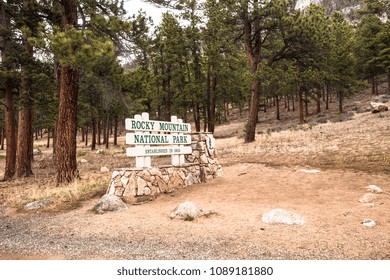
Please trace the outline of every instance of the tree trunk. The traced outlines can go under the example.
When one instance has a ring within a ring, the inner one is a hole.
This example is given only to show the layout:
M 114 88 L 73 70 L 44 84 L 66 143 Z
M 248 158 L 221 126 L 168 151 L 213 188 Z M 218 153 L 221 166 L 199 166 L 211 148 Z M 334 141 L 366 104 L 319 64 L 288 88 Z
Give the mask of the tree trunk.
M 193 115 L 195 126 L 196 132 L 200 132 L 201 128 L 200 119 L 200 114 L 199 103 L 195 101 L 193 103 Z
M 98 132 L 97 137 L 97 144 L 100 145 L 101 145 L 101 122 L 98 118 L 97 127 L 97 134 Z
M 73 182 L 75 178 L 79 178 L 79 173 L 77 169 L 76 152 L 77 120 L 77 107 L 78 91 L 79 73 L 78 69 L 68 66 L 61 66 L 61 86 L 59 96 L 59 103 L 57 129 L 56 146 L 56 160 L 57 184 Z M 62 22 L 63 31 L 67 29 L 69 25 L 75 26 L 77 23 L 77 0 L 61 0 Z M 76 50 L 75 46 L 72 47 Z
M 88 146 L 88 125 L 85 129 L 85 146 Z
M 46 148 L 49 148 L 50 146 L 50 128 L 48 128 L 47 137 L 47 141 Z
M 114 120 L 114 146 L 117 146 L 118 144 L 117 140 L 118 136 L 118 115 L 115 115 Z
M 371 94 L 375 95 L 376 93 L 376 80 L 374 75 L 371 79 Z
M 253 142 L 255 139 L 255 135 L 256 127 L 258 119 L 259 97 L 260 81 L 256 80 L 252 82 L 252 91 L 251 95 L 249 112 L 248 121 L 246 125 L 246 129 L 245 140 L 246 143 Z
M 217 87 L 217 75 L 215 72 L 215 70 L 212 70 L 211 75 L 211 91 L 210 102 L 209 106 L 210 106 L 209 110 L 208 125 L 208 132 L 209 132 L 213 133 L 215 128 L 216 117 L 216 113 L 217 93 L 216 94 Z
M 107 124 L 103 119 L 102 123 L 103 127 L 103 143 L 101 144 L 106 144 L 107 140 L 107 132 L 106 134 L 107 128 Z
M 339 92 L 338 97 L 339 95 L 339 113 L 343 113 L 343 93 Z
M 109 147 L 109 140 L 110 128 L 109 130 L 110 120 L 109 115 L 107 115 L 106 126 L 106 139 L 105 146 L 107 150 Z
M 6 160 L 4 176 L 4 180 L 10 180 L 15 175 L 16 157 L 16 135 L 15 120 L 14 101 L 13 92 L 12 81 L 9 75 L 12 66 L 9 62 L 9 57 L 11 57 L 10 50 L 11 32 L 9 28 L 10 26 L 10 20 L 8 15 L 5 10 L 4 3 L 2 0 L 0 3 L 0 22 L 2 31 L 0 44 L 1 52 L 1 59 L 4 67 L 5 73 L 4 84 L 3 82 L 4 90 L 5 120 L 6 148 Z
M 303 102 L 302 89 L 300 85 L 298 83 L 297 88 L 298 101 L 299 111 L 299 123 L 302 124 L 304 123 L 304 109 Z
M 317 114 L 321 113 L 321 92 L 318 88 L 317 91 Z
M 276 110 L 276 120 L 280 120 L 280 108 L 279 99 L 278 95 L 275 96 Z
M 390 70 L 389 68 L 387 75 L 387 94 L 390 94 Z
M 32 108 L 32 100 L 30 96 L 30 90 L 31 82 L 29 76 L 28 67 L 26 64 L 29 62 L 24 61 L 21 67 L 21 72 L 20 95 L 19 101 L 18 124 L 17 149 L 16 166 L 16 173 L 18 177 L 28 177 L 32 175 L 32 157 L 33 153 L 32 149 L 33 145 Z M 24 51 L 29 60 L 33 58 L 33 47 L 27 42 L 27 34 L 22 32 Z M 23 0 L 23 8 L 28 11 L 29 1 Z
M 95 113 L 92 113 L 92 117 L 91 119 L 92 125 L 91 123 L 92 131 L 91 148 L 91 150 L 95 150 L 96 148 L 96 143 L 97 127 L 96 118 L 94 114 Z
M 326 108 L 324 109 L 329 110 L 329 97 L 330 93 L 329 90 L 329 86 L 330 85 L 326 84 Z
M 305 116 L 309 116 L 308 103 L 308 96 L 306 92 L 305 93 L 304 97 L 305 111 Z
M 4 150 L 5 135 L 5 129 L 3 128 L 1 128 L 1 132 L 2 138 L 1 136 L 1 141 L 0 145 L 1 145 L 0 149 L 3 150 Z

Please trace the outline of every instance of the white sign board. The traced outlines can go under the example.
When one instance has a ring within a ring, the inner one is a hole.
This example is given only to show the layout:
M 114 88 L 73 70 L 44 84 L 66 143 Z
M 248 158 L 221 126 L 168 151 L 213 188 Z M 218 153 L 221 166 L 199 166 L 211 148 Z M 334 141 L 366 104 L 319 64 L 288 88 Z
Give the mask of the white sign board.
M 167 145 L 171 144 L 178 145 L 190 145 L 191 143 L 191 136 L 189 135 L 185 135 L 163 134 L 147 134 L 127 133 L 126 136 L 126 144 L 137 145 Z
M 146 120 L 130 119 L 126 119 L 125 122 L 126 130 L 137 131 L 161 132 L 182 133 L 190 133 L 191 131 L 191 125 L 187 123 L 177 123 L 158 121 Z
M 125 120 L 126 130 L 134 131 L 131 133 L 126 133 L 126 144 L 135 145 L 135 147 L 127 148 L 126 151 L 128 156 L 134 156 L 136 159 L 136 167 L 139 168 L 151 167 L 151 156 L 164 155 L 171 155 L 172 165 L 176 166 L 185 163 L 185 154 L 191 154 L 192 152 L 190 135 L 184 135 L 191 132 L 191 125 L 182 121 L 175 116 L 171 116 L 171 122 L 149 120 L 149 113 L 142 113 L 142 115 L 135 115 L 132 119 L 130 118 Z
M 192 152 L 191 146 L 176 147 L 170 146 L 152 147 L 148 148 L 139 146 L 135 147 L 129 148 L 126 149 L 127 155 L 128 156 L 151 156 L 170 155 L 187 154 L 191 154 Z

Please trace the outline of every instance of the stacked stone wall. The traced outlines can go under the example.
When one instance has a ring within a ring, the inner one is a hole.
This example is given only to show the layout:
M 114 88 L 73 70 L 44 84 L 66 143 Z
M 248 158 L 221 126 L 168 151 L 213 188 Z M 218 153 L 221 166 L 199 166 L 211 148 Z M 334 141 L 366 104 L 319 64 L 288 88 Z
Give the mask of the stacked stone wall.
M 192 136 L 192 154 L 186 155 L 186 163 L 179 166 L 158 166 L 150 168 L 127 168 L 117 169 L 113 171 L 111 181 L 107 191 L 108 194 L 114 194 L 122 198 L 129 203 L 137 203 L 155 199 L 160 193 L 171 193 L 181 188 L 185 188 L 194 184 L 201 183 L 223 175 L 222 169 L 216 156 L 215 145 L 215 141 L 211 133 L 195 133 L 190 136 Z

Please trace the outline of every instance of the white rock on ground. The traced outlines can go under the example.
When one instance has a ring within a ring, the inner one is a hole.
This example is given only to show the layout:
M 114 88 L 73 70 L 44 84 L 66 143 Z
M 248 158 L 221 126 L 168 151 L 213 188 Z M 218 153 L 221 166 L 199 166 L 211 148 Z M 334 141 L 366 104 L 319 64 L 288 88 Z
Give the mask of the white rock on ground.
M 180 203 L 171 213 L 169 217 L 174 218 L 189 220 L 192 220 L 196 218 L 205 215 L 209 215 L 217 212 L 203 209 L 194 203 L 190 201 Z
M 82 159 L 81 158 L 80 163 L 88 163 L 88 160 L 84 159 Z
M 282 209 L 275 209 L 268 212 L 262 216 L 262 221 L 269 224 L 276 223 L 280 223 L 284 224 L 291 225 L 295 224 L 300 225 L 304 224 L 304 220 L 303 217 L 296 213 L 291 211 L 289 211 Z
M 377 195 L 372 193 L 367 193 L 361 197 L 358 201 L 362 203 L 370 203 L 376 200 L 377 199 Z
M 321 171 L 317 170 L 312 170 L 302 169 L 299 171 L 306 173 L 318 173 Z
M 100 171 L 103 173 L 109 172 L 109 170 L 106 166 L 102 166 L 104 167 L 101 167 Z
M 29 210 L 39 209 L 44 207 L 53 203 L 53 200 L 49 199 L 44 199 L 42 200 L 34 201 L 26 204 L 24 207 L 24 209 Z
M 374 193 L 378 193 L 376 194 L 383 193 L 383 190 L 379 187 L 375 185 L 370 185 L 366 187 L 366 190 L 371 192 Z
M 370 219 L 366 219 L 362 222 L 363 226 L 368 227 L 374 227 L 376 224 L 374 220 Z
M 107 211 L 122 211 L 127 209 L 127 208 L 126 204 L 122 201 L 122 199 L 115 195 L 111 194 L 107 194 L 102 197 L 101 198 L 94 207 L 93 210 L 94 211 L 99 214 L 103 213 Z

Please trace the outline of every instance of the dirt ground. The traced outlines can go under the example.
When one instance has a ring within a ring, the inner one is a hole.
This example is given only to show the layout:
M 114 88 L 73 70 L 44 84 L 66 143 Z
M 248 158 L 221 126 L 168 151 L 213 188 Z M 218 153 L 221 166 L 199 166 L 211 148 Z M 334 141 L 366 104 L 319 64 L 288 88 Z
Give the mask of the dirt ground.
M 36 177 L 0 183 L 0 259 L 386 259 L 390 259 L 390 112 L 377 113 L 349 111 L 344 119 L 336 120 L 332 117 L 340 117 L 331 111 L 321 116 L 313 116 L 308 123 L 302 126 L 295 125 L 296 119 L 286 117 L 280 121 L 273 121 L 271 109 L 257 127 L 259 132 L 254 143 L 244 144 L 241 133 L 243 122 L 238 118 L 229 124 L 218 126 L 215 132 L 218 156 L 224 172 L 224 176 L 205 183 L 160 196 L 154 201 L 139 205 L 129 205 L 127 211 L 97 215 L 90 211 L 104 191 L 111 173 L 100 173 L 100 166 L 106 166 L 110 169 L 134 163 L 123 154 L 124 138 L 120 138 L 120 146 L 99 155 L 80 146 L 80 159 L 87 159 L 89 163 L 79 164 L 83 179 L 72 189 L 63 189 L 62 192 L 74 192 L 82 186 L 97 181 L 101 182 L 100 192 L 95 197 L 82 201 L 73 210 L 28 212 L 19 210 L 32 197 L 46 197 L 55 189 L 58 199 L 64 199 L 54 185 L 54 172 L 50 167 L 50 151 L 42 147 L 43 152 L 34 164 Z M 182 201 L 193 201 L 201 207 L 218 212 L 219 214 L 188 221 L 170 219 L 169 214 Z M 266 224 L 261 219 L 262 215 L 275 208 L 293 211 L 303 216 L 306 223 L 299 225 Z M 365 194 L 367 185 L 377 185 L 384 190 L 371 205 L 357 202 Z M 372 96 L 362 95 L 349 102 L 350 109 L 358 103 L 360 109 L 366 108 Z M 362 226 L 363 219 L 373 219 L 376 223 L 375 227 L 369 228 Z M 302 170 L 317 169 L 319 173 L 307 173 Z M 317 120 L 325 117 L 330 118 L 322 123 Z M 0 163 L 3 170 L 4 158 Z M 157 164 L 164 159 L 156 159 Z

